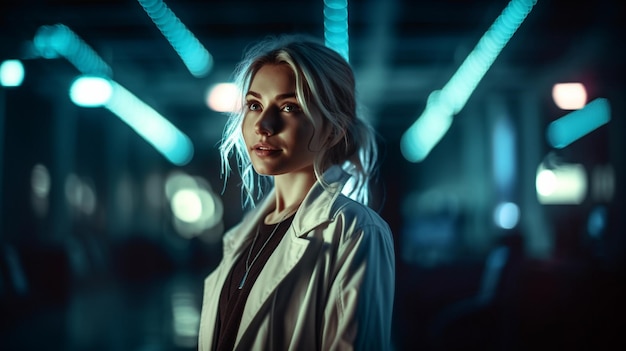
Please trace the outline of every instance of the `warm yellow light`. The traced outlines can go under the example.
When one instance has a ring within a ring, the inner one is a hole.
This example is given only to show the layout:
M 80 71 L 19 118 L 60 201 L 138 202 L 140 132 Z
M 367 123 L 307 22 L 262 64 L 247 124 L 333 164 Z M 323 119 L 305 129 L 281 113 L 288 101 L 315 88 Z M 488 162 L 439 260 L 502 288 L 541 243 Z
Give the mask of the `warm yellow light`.
M 211 87 L 207 92 L 206 101 L 208 107 L 217 112 L 234 112 L 241 108 L 241 96 L 236 85 L 232 83 L 218 83 Z
M 587 102 L 587 93 L 585 87 L 582 83 L 558 83 L 553 86 L 552 93 L 553 100 L 558 107 L 564 110 L 577 110 L 583 108 Z

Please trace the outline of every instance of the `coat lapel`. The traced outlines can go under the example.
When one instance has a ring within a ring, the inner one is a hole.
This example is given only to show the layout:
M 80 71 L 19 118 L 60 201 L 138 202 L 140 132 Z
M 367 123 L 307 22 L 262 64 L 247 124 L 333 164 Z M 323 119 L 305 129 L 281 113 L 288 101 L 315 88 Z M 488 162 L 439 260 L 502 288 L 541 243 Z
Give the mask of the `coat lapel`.
M 313 187 L 301 205 L 290 227 L 259 275 L 256 281 L 264 284 L 254 284 L 248 298 L 244 310 L 235 345 L 235 350 L 261 308 L 280 284 L 302 259 L 310 243 L 306 236 L 313 228 L 330 219 L 331 206 L 349 176 L 339 166 L 335 166 L 325 172 L 326 188 L 318 183 Z M 224 257 L 222 262 L 223 268 L 214 280 L 207 280 L 207 284 L 220 288 L 211 288 L 215 293 L 206 305 L 211 309 L 209 315 L 217 319 L 217 308 L 219 304 L 219 294 L 222 290 L 227 276 L 245 244 L 251 239 L 251 234 L 257 223 L 262 220 L 262 216 L 272 210 L 274 203 L 274 192 L 271 191 L 257 209 L 244 219 L 239 227 L 224 239 Z M 214 336 L 214 330 L 209 330 L 207 334 L 207 340 L 212 340 Z
M 290 228 L 267 262 L 256 281 L 264 284 L 255 284 L 252 289 L 247 299 L 235 345 L 238 345 L 244 334 L 259 311 L 279 285 L 301 260 L 309 244 L 309 240 L 303 239 L 294 235 L 293 227 Z
M 306 236 L 314 228 L 323 223 L 330 220 L 332 204 L 339 194 L 349 175 L 343 172 L 340 167 L 333 167 L 324 174 L 327 186 L 323 187 L 318 182 L 306 196 L 294 218 L 292 224 L 257 278 L 257 282 L 264 282 L 254 285 L 247 300 L 235 344 L 235 350 L 248 329 L 251 327 L 251 323 L 261 308 L 280 284 L 302 259 L 310 243 Z M 270 209 L 270 204 L 266 201 L 257 213 L 266 214 Z M 273 191 L 268 195 L 268 199 L 273 199 Z
M 227 277 L 234 264 L 240 255 L 247 242 L 251 240 L 251 233 L 265 211 L 262 209 L 259 211 L 254 211 L 248 216 L 224 238 L 223 257 L 219 265 L 215 270 L 215 274 L 209 276 L 205 282 L 205 291 L 212 293 L 209 295 L 205 295 L 203 305 L 206 310 L 202 312 L 213 321 L 210 325 L 217 326 L 219 317 L 218 311 L 220 295 L 223 289 Z M 215 332 L 215 328 L 208 328 L 204 331 L 207 337 L 202 340 L 211 340 L 214 344 Z M 211 345 L 199 345 L 205 350 L 210 350 L 215 346 Z M 266 207 L 272 203 L 266 201 L 261 207 Z

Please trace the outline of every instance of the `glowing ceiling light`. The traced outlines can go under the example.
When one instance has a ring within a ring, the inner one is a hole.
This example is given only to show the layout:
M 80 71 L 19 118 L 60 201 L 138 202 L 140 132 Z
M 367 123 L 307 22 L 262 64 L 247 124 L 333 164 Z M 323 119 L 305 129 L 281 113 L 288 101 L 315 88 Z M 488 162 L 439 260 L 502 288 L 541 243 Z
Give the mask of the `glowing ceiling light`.
M 95 76 L 81 76 L 74 80 L 70 88 L 70 99 L 77 105 L 83 107 L 98 107 L 103 105 L 111 99 L 113 88 L 111 81 L 109 79 Z
M 401 141 L 401 152 L 407 160 L 414 162 L 421 161 L 429 152 L 435 144 L 437 144 L 450 127 L 452 123 L 452 115 L 448 105 L 436 102 L 439 97 L 439 91 L 433 91 L 430 95 L 425 109 L 420 118 L 415 121 L 403 135 Z
M 171 202 L 172 211 L 177 218 L 188 223 L 193 223 L 199 220 L 202 214 L 203 208 L 201 199 L 196 190 L 197 189 L 179 189 L 173 196 Z
M 564 110 L 575 110 L 583 108 L 587 102 L 587 93 L 585 87 L 582 83 L 558 83 L 553 86 L 552 93 L 553 100 L 558 107 Z
M 109 81 L 111 88 L 110 97 L 106 98 L 109 90 L 106 80 L 85 77 L 74 82 L 70 93 L 72 101 L 81 106 L 103 106 L 118 116 L 148 142 L 151 144 L 171 162 L 177 165 L 183 165 L 189 162 L 193 155 L 193 145 L 189 138 L 153 109 L 114 81 Z M 65 25 L 58 24 L 53 26 L 43 26 L 38 29 L 34 39 L 34 46 L 42 57 L 49 59 L 63 57 L 69 61 L 81 72 L 87 75 L 102 77 L 112 77 L 112 69 L 99 57 L 97 53 Z M 85 91 L 86 85 L 98 87 L 98 95 Z
M 173 215 L 172 219 L 174 227 L 181 236 L 188 238 L 199 236 L 209 241 L 214 242 L 221 238 L 219 229 L 219 225 L 222 221 L 223 213 L 223 205 L 220 198 L 213 191 L 209 183 L 201 177 L 193 177 L 181 171 L 175 171 L 168 176 L 164 184 L 165 193 L 170 202 L 170 205 Z
M 550 123 L 547 129 L 547 137 L 549 144 L 556 148 L 563 148 L 610 121 L 610 106 L 608 100 L 600 98 L 594 100 L 581 109 L 572 112 Z
M 104 106 L 116 115 L 133 129 L 148 142 L 152 145 L 171 162 L 177 165 L 183 165 L 188 163 L 191 159 L 193 155 L 193 145 L 190 139 L 170 122 L 156 111 L 113 80 L 113 92 L 110 99 Z
M 551 195 L 555 191 L 557 184 L 557 179 L 555 173 L 549 169 L 542 168 L 537 172 L 536 179 L 536 189 L 537 193 L 541 196 L 547 197 Z
M 536 178 L 536 189 L 538 201 L 543 204 L 580 204 L 585 198 L 587 191 L 587 175 L 583 166 L 579 164 L 562 164 L 552 168 L 547 168 L 542 162 L 537 169 Z
M 23 81 L 24 77 L 24 68 L 22 62 L 19 60 L 5 60 L 0 66 L 0 85 L 7 87 L 16 87 L 21 85 Z
M 348 15 L 347 0 L 324 0 L 324 29 L 325 45 L 330 48 L 334 49 L 348 61 L 349 61 L 349 47 L 348 24 Z
M 137 0 L 151 19 L 180 57 L 192 75 L 196 77 L 202 77 L 207 75 L 210 71 L 213 65 L 213 59 L 211 55 L 208 51 L 162 0 Z
M 452 116 L 456 114 L 462 109 L 484 75 L 537 2 L 537 0 L 512 0 L 494 22 L 448 82 L 438 93 L 436 99 L 429 97 L 425 111 L 409 129 L 402 135 L 401 144 L 401 150 L 405 159 L 411 162 L 421 162 L 439 141 L 447 131 L 451 123 Z M 442 134 L 430 136 L 424 140 L 417 140 L 418 136 L 429 134 L 428 130 L 436 130 Z M 429 125 L 435 123 L 448 126 L 445 128 L 434 128 Z M 429 123 L 419 123 L 417 122 L 428 115 Z M 446 120 L 441 122 L 434 122 L 437 117 Z M 420 132 L 421 127 L 427 129 Z M 433 116 L 434 112 L 439 116 Z
M 50 59 L 61 57 L 65 58 L 69 61 L 82 73 L 109 77 L 112 75 L 112 70 L 97 53 L 70 29 L 62 23 L 50 26 L 41 26 L 36 33 L 34 40 L 34 45 L 40 55 L 45 58 Z

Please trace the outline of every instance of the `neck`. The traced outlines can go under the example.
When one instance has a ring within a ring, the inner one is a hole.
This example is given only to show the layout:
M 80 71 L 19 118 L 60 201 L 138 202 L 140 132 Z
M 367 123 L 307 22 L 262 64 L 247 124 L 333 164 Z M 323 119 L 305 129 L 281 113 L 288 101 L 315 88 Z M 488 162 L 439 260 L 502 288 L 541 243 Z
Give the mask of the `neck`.
M 265 223 L 270 224 L 279 222 L 296 212 L 298 208 L 311 188 L 316 183 L 316 178 L 314 172 L 305 172 L 301 173 L 293 173 L 275 176 L 274 180 L 275 198 L 275 209 L 267 215 L 265 219 Z

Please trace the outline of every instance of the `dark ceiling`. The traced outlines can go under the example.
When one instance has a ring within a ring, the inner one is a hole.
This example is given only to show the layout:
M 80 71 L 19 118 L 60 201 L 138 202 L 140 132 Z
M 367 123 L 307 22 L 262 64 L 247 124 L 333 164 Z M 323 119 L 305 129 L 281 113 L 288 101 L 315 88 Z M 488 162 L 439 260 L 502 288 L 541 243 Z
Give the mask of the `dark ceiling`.
M 166 1 L 167 5 L 210 51 L 215 60 L 214 70 L 206 77 L 199 79 L 192 76 L 136 0 L 3 0 L 0 15 L 0 59 L 22 56 L 24 46 L 42 25 L 65 24 L 96 50 L 112 68 L 115 79 L 177 123 L 189 126 L 191 120 L 205 119 L 213 114 L 203 103 L 203 94 L 212 83 L 227 80 L 246 45 L 267 35 L 296 32 L 323 36 L 323 1 L 192 0 Z M 429 93 L 443 86 L 507 4 L 505 0 L 436 0 L 420 1 L 398 0 L 349 1 L 350 59 L 357 75 L 361 95 L 375 119 L 383 111 L 391 117 L 377 120 L 399 134 L 420 112 Z M 599 0 L 592 2 L 538 0 L 533 10 L 480 83 L 476 96 L 495 90 L 515 93 L 530 89 L 545 89 L 558 81 L 593 79 L 598 86 L 623 91 L 624 63 L 624 3 L 616 0 Z M 50 75 L 77 74 L 76 70 L 68 64 L 34 59 L 32 65 L 45 66 L 40 69 Z M 29 80 L 38 79 L 45 86 L 49 78 L 26 76 Z M 53 93 L 66 90 L 52 88 Z

